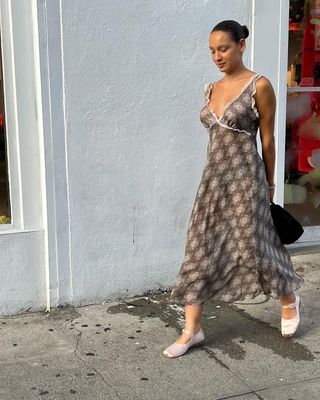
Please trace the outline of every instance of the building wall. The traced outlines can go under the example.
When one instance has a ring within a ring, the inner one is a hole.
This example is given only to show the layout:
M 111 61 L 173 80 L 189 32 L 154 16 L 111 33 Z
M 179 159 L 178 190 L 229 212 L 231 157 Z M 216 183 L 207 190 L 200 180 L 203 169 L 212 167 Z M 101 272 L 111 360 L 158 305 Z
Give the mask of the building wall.
M 43 309 L 46 303 L 45 296 L 46 286 L 44 268 L 44 260 L 43 253 L 44 245 L 43 240 L 44 236 L 41 230 L 33 232 L 26 232 L 1 234 L 0 239 L 1 262 L 0 275 L 1 286 L 0 295 L 0 315 L 14 314 L 20 312 Z
M 151 289 L 167 288 L 173 285 L 183 257 L 188 220 L 206 159 L 208 135 L 199 118 L 205 84 L 223 77 L 212 62 L 208 46 L 209 33 L 215 24 L 224 19 L 235 19 L 249 27 L 250 34 L 244 56 L 244 65 L 253 70 L 267 75 L 275 85 L 280 79 L 279 69 L 285 73 L 279 38 L 281 19 L 276 0 L 264 10 L 261 2 L 246 0 L 229 0 L 227 9 L 224 1 L 119 1 L 92 0 L 89 8 L 87 0 L 29 0 L 20 14 L 20 41 L 28 41 L 33 50 L 26 46 L 28 58 L 16 66 L 20 99 L 19 127 L 14 127 L 15 117 L 9 118 L 16 140 L 11 148 L 11 184 L 16 226 L 0 229 L 0 277 L 3 284 L 0 299 L 0 314 L 14 313 L 26 309 L 34 310 L 66 303 L 83 304 L 139 294 Z M 4 0 L 1 5 L 11 4 L 15 15 L 19 14 L 20 0 Z M 279 86 L 275 86 L 277 94 L 285 92 Z M 29 36 L 25 24 L 34 29 Z M 23 70 L 27 84 L 22 83 Z M 14 98 L 7 93 L 7 100 Z M 273 13 L 280 18 L 272 18 Z
M 208 136 L 199 119 L 199 112 L 203 102 L 203 88 L 205 83 L 220 78 L 217 68 L 213 65 L 208 47 L 209 34 L 214 25 L 223 19 L 235 19 L 251 27 L 251 1 L 229 1 L 226 9 L 224 1 L 114 1 L 94 0 L 89 8 L 87 0 L 66 0 L 61 2 L 63 62 L 65 101 L 67 167 L 67 181 L 69 194 L 70 242 L 70 262 L 72 285 L 72 301 L 81 303 L 120 296 L 140 294 L 146 289 L 156 289 L 172 285 L 182 260 L 187 224 L 192 205 L 205 161 Z M 245 62 L 250 69 L 250 39 L 245 56 Z

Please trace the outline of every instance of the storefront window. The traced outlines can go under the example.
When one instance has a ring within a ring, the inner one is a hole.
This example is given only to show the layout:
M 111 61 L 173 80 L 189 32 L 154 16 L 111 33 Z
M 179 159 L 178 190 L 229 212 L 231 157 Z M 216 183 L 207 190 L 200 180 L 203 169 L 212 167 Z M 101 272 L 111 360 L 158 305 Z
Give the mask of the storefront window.
M 290 212 L 305 226 L 320 226 L 320 0 L 290 0 L 289 25 L 288 68 L 287 85 L 287 107 L 286 130 L 284 191 L 284 207 Z
M 2 65 L 2 50 L 0 45 L 0 224 L 6 224 L 11 222 L 11 217 L 9 195 L 9 189 L 8 170 L 7 161 L 6 138 L 5 111 L 4 106 L 3 80 Z

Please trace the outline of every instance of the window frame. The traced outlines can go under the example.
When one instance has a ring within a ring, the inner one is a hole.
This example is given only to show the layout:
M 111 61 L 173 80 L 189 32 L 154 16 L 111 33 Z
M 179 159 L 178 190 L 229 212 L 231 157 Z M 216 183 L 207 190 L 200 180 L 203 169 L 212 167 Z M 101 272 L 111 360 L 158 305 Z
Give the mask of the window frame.
M 8 172 L 11 215 L 11 224 L 0 224 L 0 233 L 36 230 L 42 228 L 42 208 L 41 173 L 42 155 L 39 141 L 40 135 L 41 119 L 39 113 L 39 91 L 35 58 L 36 53 L 35 49 L 34 14 L 33 16 L 34 2 L 22 2 L 18 0 L 2 0 L 0 4 L 0 20 L 3 78 L 7 155 L 7 168 Z

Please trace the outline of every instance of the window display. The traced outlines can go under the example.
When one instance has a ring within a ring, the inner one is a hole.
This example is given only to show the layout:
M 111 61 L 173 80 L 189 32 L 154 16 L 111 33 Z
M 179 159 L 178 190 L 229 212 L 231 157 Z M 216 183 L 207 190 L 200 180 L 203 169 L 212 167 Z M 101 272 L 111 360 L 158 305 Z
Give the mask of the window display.
M 288 70 L 287 93 L 286 140 L 285 148 L 284 207 L 301 222 L 302 226 L 320 226 L 320 0 L 290 0 L 289 25 Z

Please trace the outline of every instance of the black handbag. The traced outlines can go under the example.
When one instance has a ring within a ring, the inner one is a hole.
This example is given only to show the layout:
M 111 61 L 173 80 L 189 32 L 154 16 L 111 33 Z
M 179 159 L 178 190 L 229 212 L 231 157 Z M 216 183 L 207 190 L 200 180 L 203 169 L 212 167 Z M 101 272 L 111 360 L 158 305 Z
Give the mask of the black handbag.
M 300 222 L 295 219 L 288 211 L 278 204 L 276 204 L 272 201 L 270 201 L 270 208 L 271 214 L 275 228 L 280 239 L 283 244 L 289 244 L 293 243 L 298 240 L 301 236 L 303 234 L 304 230 Z

